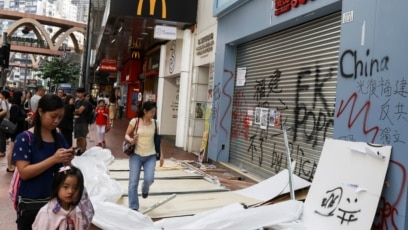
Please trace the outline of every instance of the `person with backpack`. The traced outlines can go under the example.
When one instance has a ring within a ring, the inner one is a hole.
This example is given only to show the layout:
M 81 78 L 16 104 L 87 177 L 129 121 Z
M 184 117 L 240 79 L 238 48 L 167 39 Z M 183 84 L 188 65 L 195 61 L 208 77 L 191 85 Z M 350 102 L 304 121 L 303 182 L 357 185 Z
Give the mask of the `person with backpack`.
M 82 153 L 86 151 L 87 144 L 87 140 L 86 139 L 89 132 L 88 125 L 89 125 L 88 116 L 89 118 L 88 113 L 90 113 L 91 107 L 90 103 L 85 99 L 85 89 L 83 88 L 77 88 L 76 93 L 77 99 L 75 103 L 74 118 L 75 122 L 74 127 L 74 137 L 76 140 L 77 147 L 81 148 L 80 149 L 80 153 Z
M 17 135 L 18 134 L 22 132 L 28 128 L 28 125 L 27 120 L 29 119 L 23 107 L 22 102 L 22 101 L 24 97 L 23 93 L 20 91 L 15 91 L 11 100 L 10 111 L 10 116 L 9 120 L 13 123 L 16 124 L 17 127 L 14 133 L 9 135 L 10 139 L 9 146 L 7 154 L 7 167 L 6 171 L 9 172 L 14 172 L 14 165 L 11 164 L 12 152 L 14 145 L 15 139 Z

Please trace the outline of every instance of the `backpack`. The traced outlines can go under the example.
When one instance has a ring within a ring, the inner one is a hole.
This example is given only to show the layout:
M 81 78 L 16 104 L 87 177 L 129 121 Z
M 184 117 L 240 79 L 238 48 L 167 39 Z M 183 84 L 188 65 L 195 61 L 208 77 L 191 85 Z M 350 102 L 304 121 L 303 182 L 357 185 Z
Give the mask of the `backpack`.
M 87 105 L 87 107 L 85 111 L 86 113 L 86 120 L 88 124 L 92 124 L 94 123 L 96 119 L 95 108 L 92 104 L 88 102 Z

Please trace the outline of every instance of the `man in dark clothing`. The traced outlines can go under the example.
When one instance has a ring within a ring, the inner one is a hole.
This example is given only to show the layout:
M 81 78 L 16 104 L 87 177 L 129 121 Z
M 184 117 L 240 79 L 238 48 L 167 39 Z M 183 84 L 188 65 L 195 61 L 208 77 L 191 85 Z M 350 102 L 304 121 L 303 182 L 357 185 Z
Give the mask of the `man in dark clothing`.
M 86 150 L 87 143 L 86 138 L 89 131 L 88 128 L 88 124 L 86 115 L 89 108 L 89 104 L 85 99 L 84 94 L 85 96 L 85 89 L 83 88 L 78 88 L 76 91 L 77 101 L 76 99 L 75 106 L 74 116 L 75 120 L 74 131 L 74 136 L 76 139 L 77 147 L 79 147 L 81 153 L 85 152 Z

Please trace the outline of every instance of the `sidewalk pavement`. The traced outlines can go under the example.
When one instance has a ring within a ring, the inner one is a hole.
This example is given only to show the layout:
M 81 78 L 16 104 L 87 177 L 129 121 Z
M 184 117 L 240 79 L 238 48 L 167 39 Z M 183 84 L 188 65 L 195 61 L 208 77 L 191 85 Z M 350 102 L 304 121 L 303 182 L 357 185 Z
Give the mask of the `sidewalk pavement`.
M 16 221 L 16 213 L 13 208 L 8 195 L 8 190 L 12 174 L 13 173 L 6 172 L 7 164 L 6 157 L 0 157 L 0 229 L 12 230 L 16 228 L 15 219 Z M 109 132 L 105 135 L 106 148 L 110 149 L 115 159 L 126 158 L 128 157 L 122 153 L 122 144 L 124 136 L 129 120 L 125 118 L 120 119 L 114 119 L 113 126 Z M 167 158 L 173 158 L 179 160 L 197 161 L 197 156 L 174 146 L 175 141 L 174 136 L 162 136 L 162 151 L 166 159 Z M 217 176 L 224 185 L 232 190 L 246 187 L 252 184 L 241 180 L 241 177 L 222 170 L 216 169 L 218 170 L 210 170 L 206 173 L 213 176 Z M 97 142 L 95 130 L 95 126 L 91 126 L 89 130 L 90 131 L 87 138 L 87 148 L 96 146 Z M 91 230 L 97 230 L 98 228 L 92 225 Z M 75 139 L 74 141 L 74 147 L 75 145 Z

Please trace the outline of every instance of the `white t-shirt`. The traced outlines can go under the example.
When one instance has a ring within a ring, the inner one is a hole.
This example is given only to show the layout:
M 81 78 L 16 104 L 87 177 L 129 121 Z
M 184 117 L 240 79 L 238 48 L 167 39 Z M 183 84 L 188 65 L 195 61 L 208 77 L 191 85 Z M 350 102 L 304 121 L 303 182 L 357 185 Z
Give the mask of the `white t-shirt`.
M 35 113 L 38 107 L 39 100 L 41 99 L 41 96 L 40 96 L 36 94 L 35 95 L 34 94 L 30 100 L 30 101 L 31 108 Z
M 10 115 L 9 111 L 10 105 L 6 100 L 0 100 L 0 105 L 2 109 L 2 111 L 7 111 L 6 117 L 9 118 L 9 113 Z

